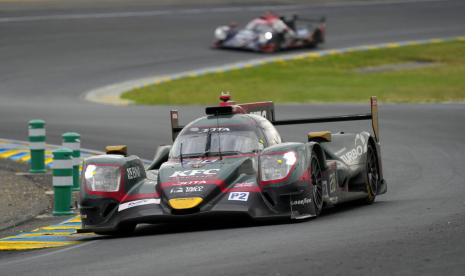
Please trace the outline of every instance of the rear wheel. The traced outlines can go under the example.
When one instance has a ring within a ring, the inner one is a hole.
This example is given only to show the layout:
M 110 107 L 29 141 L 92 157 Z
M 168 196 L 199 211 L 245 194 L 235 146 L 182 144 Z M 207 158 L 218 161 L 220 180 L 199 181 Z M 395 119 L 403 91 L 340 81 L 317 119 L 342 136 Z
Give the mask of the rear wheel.
M 323 207 L 323 193 L 322 176 L 322 172 L 321 165 L 318 159 L 315 155 L 313 155 L 311 161 L 311 173 L 313 201 L 314 206 L 315 210 L 315 214 L 318 216 L 321 212 Z
M 369 204 L 373 203 L 375 200 L 380 180 L 379 169 L 378 161 L 376 152 L 372 145 L 368 145 L 367 153 L 366 172 L 366 188 L 367 194 L 366 203 Z
M 317 47 L 318 44 L 324 42 L 324 38 L 322 32 L 319 30 L 315 30 L 313 34 L 311 36 L 309 40 L 308 46 L 309 48 L 313 48 Z

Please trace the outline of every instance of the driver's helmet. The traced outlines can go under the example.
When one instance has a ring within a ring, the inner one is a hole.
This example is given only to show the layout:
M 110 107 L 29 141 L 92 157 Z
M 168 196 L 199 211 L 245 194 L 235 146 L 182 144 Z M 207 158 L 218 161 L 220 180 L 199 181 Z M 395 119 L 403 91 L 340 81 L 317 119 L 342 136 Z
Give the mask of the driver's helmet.
M 268 21 L 273 21 L 279 19 L 279 16 L 274 13 L 270 11 L 266 11 L 260 18 L 265 20 Z

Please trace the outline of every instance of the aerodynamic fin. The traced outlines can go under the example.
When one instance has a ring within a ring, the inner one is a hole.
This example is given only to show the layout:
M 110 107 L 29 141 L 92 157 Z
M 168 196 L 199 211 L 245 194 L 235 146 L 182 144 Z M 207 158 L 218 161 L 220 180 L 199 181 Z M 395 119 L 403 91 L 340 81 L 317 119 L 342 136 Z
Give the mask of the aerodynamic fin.
M 266 102 L 249 103 L 234 105 L 228 105 L 230 97 L 225 97 L 222 95 L 220 107 L 207 107 L 206 112 L 210 115 L 214 114 L 219 115 L 224 114 L 226 111 L 234 113 L 243 113 L 260 115 L 266 118 L 274 125 L 286 125 L 301 124 L 322 123 L 347 121 L 370 120 L 372 121 L 373 132 L 376 139 L 379 143 L 380 138 L 379 135 L 378 112 L 377 97 L 373 95 L 370 99 L 371 113 L 366 113 L 334 116 L 310 118 L 305 118 L 282 120 L 275 120 L 274 103 L 270 101 Z M 174 142 L 177 135 L 183 128 L 179 123 L 178 110 L 171 110 L 171 117 L 172 137 Z M 228 108 L 230 106 L 233 108 Z
M 321 123 L 334 122 L 347 121 L 368 120 L 372 120 L 372 126 L 375 138 L 379 142 L 379 135 L 378 114 L 377 97 L 373 95 L 370 99 L 371 112 L 369 113 L 356 114 L 335 116 L 322 117 L 310 118 L 304 118 L 284 120 L 272 120 L 273 125 L 287 125 L 300 124 Z

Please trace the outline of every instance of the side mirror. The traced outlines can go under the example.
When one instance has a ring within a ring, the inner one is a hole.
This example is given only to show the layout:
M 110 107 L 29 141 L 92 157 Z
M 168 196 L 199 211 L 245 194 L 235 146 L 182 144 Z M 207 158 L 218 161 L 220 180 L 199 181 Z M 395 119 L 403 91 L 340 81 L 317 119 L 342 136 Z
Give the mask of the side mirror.
M 321 142 L 330 142 L 332 138 L 331 132 L 329 131 L 320 131 L 318 132 L 309 132 L 308 135 L 308 141 Z
M 170 152 L 172 146 L 170 145 L 162 145 L 158 147 L 155 153 L 154 158 L 152 162 L 147 168 L 147 170 L 155 170 L 160 168 L 160 167 L 163 163 L 168 161 L 169 152 Z
M 105 149 L 106 154 L 113 154 L 127 156 L 127 146 L 125 145 L 108 145 L 110 146 L 106 146 Z

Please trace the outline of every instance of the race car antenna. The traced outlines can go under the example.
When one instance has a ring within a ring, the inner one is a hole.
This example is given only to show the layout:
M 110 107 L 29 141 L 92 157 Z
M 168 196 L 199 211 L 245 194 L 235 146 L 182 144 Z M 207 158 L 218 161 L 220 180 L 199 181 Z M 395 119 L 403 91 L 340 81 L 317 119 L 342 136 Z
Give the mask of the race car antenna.
M 181 142 L 180 147 L 180 161 L 182 167 L 183 161 L 182 150 L 183 146 L 183 142 Z
M 221 132 L 219 126 L 219 116 L 218 112 L 216 117 L 217 121 L 217 125 L 218 139 L 218 143 L 219 149 L 218 151 L 220 160 L 222 160 L 221 147 Z

